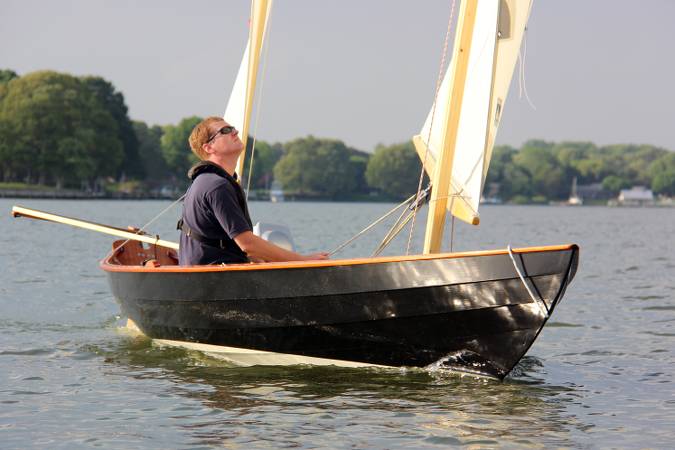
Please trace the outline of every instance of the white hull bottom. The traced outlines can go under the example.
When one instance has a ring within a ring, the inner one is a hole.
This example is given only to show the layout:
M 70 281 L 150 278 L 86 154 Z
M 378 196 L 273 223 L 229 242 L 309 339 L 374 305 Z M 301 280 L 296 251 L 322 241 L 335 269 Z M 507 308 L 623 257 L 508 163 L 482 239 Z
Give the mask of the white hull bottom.
M 158 339 L 153 339 L 153 344 L 160 346 L 164 346 L 177 347 L 200 352 L 213 357 L 224 360 L 235 365 L 243 367 L 261 365 L 277 366 L 286 365 L 299 365 L 332 366 L 352 368 L 363 367 L 389 367 L 379 365 L 314 357 L 292 354 L 279 353 L 248 349 L 215 345 L 181 341 Z
M 294 354 L 279 353 L 249 349 L 191 342 L 161 339 L 152 339 L 153 345 L 181 348 L 202 353 L 228 362 L 235 365 L 246 367 L 260 365 L 274 366 L 293 365 L 333 366 L 350 368 L 369 367 L 385 368 L 390 366 L 377 365 L 359 362 L 347 361 L 313 357 Z M 122 327 L 123 331 L 144 335 L 131 319 L 127 319 L 126 327 Z

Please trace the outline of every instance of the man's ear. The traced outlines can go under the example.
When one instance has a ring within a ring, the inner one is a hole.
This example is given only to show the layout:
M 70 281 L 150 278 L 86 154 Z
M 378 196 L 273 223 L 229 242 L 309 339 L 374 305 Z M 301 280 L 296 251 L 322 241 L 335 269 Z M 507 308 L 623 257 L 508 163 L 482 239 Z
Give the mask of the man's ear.
M 202 145 L 202 149 L 205 153 L 210 154 L 212 153 L 212 151 L 211 147 L 209 143 L 206 143 Z

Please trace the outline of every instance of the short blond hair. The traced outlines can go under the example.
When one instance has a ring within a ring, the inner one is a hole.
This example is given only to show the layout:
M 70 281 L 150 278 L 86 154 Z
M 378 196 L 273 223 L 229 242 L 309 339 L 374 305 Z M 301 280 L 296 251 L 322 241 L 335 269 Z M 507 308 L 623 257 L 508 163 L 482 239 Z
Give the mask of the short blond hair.
M 201 160 L 207 159 L 207 154 L 203 149 L 203 145 L 206 144 L 210 137 L 210 124 L 217 122 L 222 122 L 224 118 L 216 116 L 211 116 L 204 119 L 194 127 L 189 138 L 189 145 L 194 154 Z

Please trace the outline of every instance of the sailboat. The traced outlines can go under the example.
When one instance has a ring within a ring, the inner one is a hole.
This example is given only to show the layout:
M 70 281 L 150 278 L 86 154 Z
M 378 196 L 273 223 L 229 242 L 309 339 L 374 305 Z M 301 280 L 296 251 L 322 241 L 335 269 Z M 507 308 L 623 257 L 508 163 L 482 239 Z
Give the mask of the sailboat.
M 569 198 L 567 202 L 567 205 L 572 206 L 578 206 L 583 205 L 583 199 L 578 195 L 577 190 L 577 177 L 574 177 L 573 180 L 570 194 Z
M 412 139 L 432 182 L 423 254 L 319 261 L 178 267 L 175 244 L 126 230 L 110 231 L 126 239 L 114 242 L 112 252 L 100 263 L 123 314 L 129 318 L 129 324 L 161 345 L 175 345 L 215 354 L 237 364 L 300 364 L 390 367 L 427 367 L 431 365 L 504 379 L 527 352 L 561 300 L 577 269 L 579 249 L 575 244 L 443 254 L 441 244 L 447 213 L 476 226 L 480 222 L 478 208 L 493 146 L 531 6 L 531 0 L 464 0 L 460 6 L 453 56 L 420 134 Z M 272 1 L 253 0 L 249 40 L 224 118 L 247 138 L 260 57 Z M 54 220 L 49 214 L 15 207 L 14 215 Z M 243 173 L 243 154 L 236 171 Z M 79 223 L 94 230 L 102 225 Z

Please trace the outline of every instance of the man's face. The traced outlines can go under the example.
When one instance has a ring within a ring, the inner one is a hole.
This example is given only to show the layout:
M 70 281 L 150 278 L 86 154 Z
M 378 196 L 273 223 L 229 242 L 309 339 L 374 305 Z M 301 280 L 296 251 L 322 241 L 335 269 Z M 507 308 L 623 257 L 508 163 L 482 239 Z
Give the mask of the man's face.
M 238 135 L 238 131 L 224 121 L 215 122 L 210 125 L 210 133 L 209 131 L 210 140 L 207 145 L 209 153 L 222 154 L 222 155 L 235 153 L 238 154 L 243 150 L 243 144 Z

